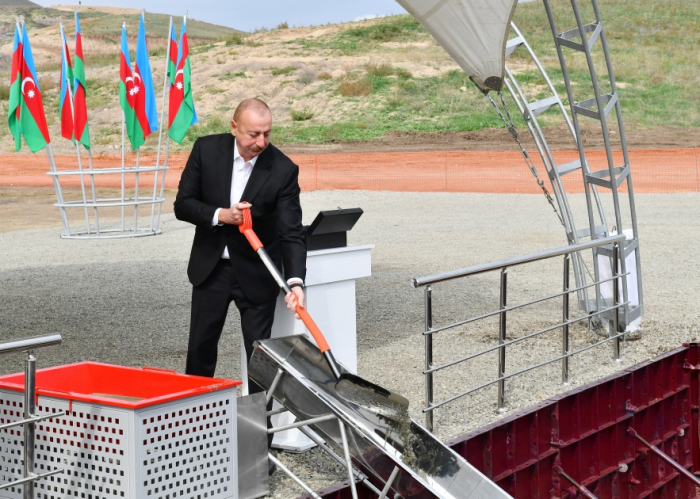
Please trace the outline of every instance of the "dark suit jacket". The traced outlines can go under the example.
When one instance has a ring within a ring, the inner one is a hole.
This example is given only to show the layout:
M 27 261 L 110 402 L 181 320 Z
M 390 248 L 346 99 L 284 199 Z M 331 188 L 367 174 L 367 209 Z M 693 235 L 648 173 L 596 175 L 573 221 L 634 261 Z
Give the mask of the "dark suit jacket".
M 234 138 L 230 133 L 201 137 L 196 141 L 182 175 L 174 206 L 176 218 L 197 225 L 187 272 L 190 281 L 195 287 L 205 281 L 221 257 L 225 245 L 227 245 L 235 275 L 246 297 L 256 303 L 273 300 L 279 293 L 278 286 L 237 226 L 225 225 L 212 227 L 212 219 L 217 209 L 230 207 L 230 194 L 233 168 Z M 254 230 L 272 259 L 287 279 L 294 277 L 305 279 L 306 267 L 306 247 L 302 224 L 302 212 L 299 199 L 298 168 L 287 156 L 270 144 L 258 157 L 241 199 L 252 204 L 251 212 Z

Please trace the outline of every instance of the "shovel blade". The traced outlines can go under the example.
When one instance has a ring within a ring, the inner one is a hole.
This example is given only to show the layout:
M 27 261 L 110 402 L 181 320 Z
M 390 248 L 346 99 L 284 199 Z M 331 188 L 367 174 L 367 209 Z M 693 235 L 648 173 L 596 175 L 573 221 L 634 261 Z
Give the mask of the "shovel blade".
M 348 373 L 343 373 L 336 383 L 336 390 L 339 395 L 348 402 L 353 403 L 379 415 L 399 421 L 406 419 L 408 416 L 408 410 L 409 402 L 405 397 L 391 392 L 380 386 L 370 382 L 358 376 Z

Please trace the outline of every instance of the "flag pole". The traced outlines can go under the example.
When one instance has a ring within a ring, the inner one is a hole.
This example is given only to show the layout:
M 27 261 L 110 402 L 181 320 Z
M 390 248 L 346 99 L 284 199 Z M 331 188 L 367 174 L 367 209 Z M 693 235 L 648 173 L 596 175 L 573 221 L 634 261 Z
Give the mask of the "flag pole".
M 92 195 L 92 199 L 95 219 L 96 225 L 96 233 L 99 238 L 100 232 L 98 212 L 96 190 L 93 169 L 93 163 L 92 158 L 91 149 L 87 149 L 89 162 L 89 168 L 91 180 Z M 89 138 L 89 128 L 88 130 L 88 140 Z
M 125 116 L 123 111 L 122 114 L 122 150 L 121 173 L 121 227 L 122 233 L 125 229 L 125 166 Z
M 125 114 L 123 110 L 122 115 L 122 150 L 121 173 L 121 231 L 124 233 L 125 229 L 125 163 Z M 124 21 L 123 26 L 124 30 L 126 24 Z
M 165 96 L 167 89 L 168 75 L 168 71 L 170 56 L 170 34 L 172 30 L 173 26 L 173 20 L 171 15 L 170 18 L 168 33 L 168 41 L 166 50 L 165 67 L 163 89 L 161 114 L 160 118 L 161 124 L 159 132 L 159 137 L 157 153 L 156 166 L 157 168 L 159 165 L 160 154 L 162 143 L 163 128 L 162 124 L 164 119 L 165 107 Z
M 140 145 L 137 149 L 136 158 L 135 188 L 134 201 L 135 199 L 134 212 L 134 235 L 137 235 L 138 214 L 139 186 L 139 181 L 140 159 Z M 145 25 L 145 9 L 142 9 L 141 17 L 144 21 L 144 27 Z M 138 38 L 137 40 L 137 57 L 138 55 Z
M 165 151 L 164 162 L 163 166 L 165 169 L 161 178 L 160 193 L 159 199 L 162 199 L 164 191 L 165 179 L 167 171 L 168 163 L 167 165 L 169 151 L 170 139 L 169 135 L 166 140 L 166 146 Z M 156 226 L 156 231 L 160 225 L 160 219 L 162 206 L 162 202 L 158 204 L 158 212 Z
M 167 38 L 168 38 L 166 53 L 164 77 L 160 123 L 159 137 L 156 162 L 156 168 L 160 166 L 160 155 L 162 143 L 162 138 L 164 126 L 165 100 L 165 95 L 167 90 L 168 76 L 168 71 L 170 59 L 170 37 L 173 27 L 173 20 L 171 15 L 170 19 Z M 155 202 L 157 191 L 159 171 L 156 169 L 154 178 L 153 198 L 154 202 L 152 205 L 151 216 L 151 233 L 154 229 L 153 227 L 155 211 Z
M 60 25 L 62 50 L 66 68 L 62 68 L 67 85 L 67 89 L 71 110 L 71 117 L 73 121 L 73 128 L 75 124 L 75 116 L 73 98 L 73 94 L 71 88 L 71 83 L 67 73 L 68 72 L 63 70 L 67 68 L 69 54 L 67 52 L 64 29 L 62 23 Z M 79 172 L 83 201 L 84 210 L 86 222 L 87 233 L 91 234 L 90 224 L 89 220 L 87 204 L 87 198 L 85 188 L 79 142 L 75 141 Z M 74 127 L 72 133 L 74 136 Z
M 136 152 L 136 168 L 135 181 L 134 202 L 135 200 L 134 209 L 134 235 L 137 235 L 138 211 L 139 186 L 140 152 L 140 145 Z
M 96 225 L 96 233 L 98 237 L 100 236 L 99 219 L 98 212 L 96 191 L 94 174 L 93 171 L 93 164 L 91 150 L 87 148 L 88 153 L 90 177 L 91 181 L 92 199 L 95 219 Z M 74 12 L 76 20 L 76 29 L 77 31 L 78 19 L 78 12 L 76 7 L 74 7 Z M 90 141 L 89 127 L 86 126 L 88 135 L 88 141 Z M 77 34 L 76 36 L 76 44 L 77 42 Z
M 168 136 L 166 140 L 166 146 L 163 167 L 167 168 L 168 164 L 169 148 L 171 139 L 168 132 Z M 165 180 L 167 169 L 163 171 L 160 189 L 160 197 L 162 200 L 164 193 Z M 159 228 L 160 224 L 160 220 L 162 208 L 162 201 L 158 207 L 158 215 L 157 217 L 156 228 Z M 186 10 L 183 20 L 186 27 L 186 23 L 188 12 L 188 10 Z M 172 17 L 171 20 L 172 23 Z M 170 34 L 167 35 L 170 36 Z M 168 44 L 169 47 L 169 41 Z
M 71 237 L 70 227 L 65 210 L 60 182 L 58 175 L 52 175 L 55 190 L 59 207 L 59 211 L 64 229 L 64 233 L 66 237 Z M 57 170 L 50 142 L 48 142 L 45 148 L 48 158 L 50 171 L 56 174 Z M 24 26 L 24 16 L 20 16 L 16 21 L 17 27 L 21 33 Z

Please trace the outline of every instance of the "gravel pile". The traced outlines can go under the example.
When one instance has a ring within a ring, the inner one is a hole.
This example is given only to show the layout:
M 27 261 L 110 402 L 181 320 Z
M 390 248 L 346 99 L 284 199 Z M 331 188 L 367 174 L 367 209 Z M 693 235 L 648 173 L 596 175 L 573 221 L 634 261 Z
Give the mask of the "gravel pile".
M 39 367 L 89 360 L 132 366 L 153 366 L 183 371 L 186 351 L 191 289 L 185 273 L 194 228 L 167 215 L 163 222 L 163 236 L 128 240 L 77 242 L 59 239 L 60 228 L 0 233 L 0 328 L 3 340 L 56 332 L 64 336 L 62 348 L 39 353 Z M 322 209 L 361 207 L 366 212 L 349 235 L 350 244 L 374 244 L 372 277 L 357 281 L 359 375 L 410 398 L 412 416 L 423 422 L 423 293 L 410 287 L 411 278 L 564 245 L 563 229 L 542 196 L 512 195 L 330 191 L 302 195 L 306 224 Z M 609 343 L 572 358 L 571 386 L 592 381 L 700 337 L 700 309 L 697 305 L 700 235 L 697 219 L 700 194 L 637 195 L 645 300 L 641 339 L 623 346 L 622 363 L 613 362 Z M 435 326 L 498 308 L 497 273 L 435 286 Z M 442 438 L 451 438 L 503 416 L 495 413 L 495 386 L 436 410 L 436 433 Z M 561 286 L 561 259 L 514 268 L 509 272 L 510 304 L 558 292 Z M 435 363 L 450 360 L 497 344 L 496 318 L 440 334 L 435 339 Z M 508 413 L 569 389 L 561 385 L 559 363 L 517 377 L 507 383 Z M 496 357 L 494 353 L 436 375 L 435 400 L 444 399 L 496 376 Z M 301 455 L 283 454 L 279 457 L 316 489 L 345 480 L 345 471 L 316 450 Z M 558 355 L 561 347 L 559 330 L 508 349 L 508 373 Z M 515 338 L 559 321 L 562 309 L 559 300 L 509 315 L 509 337 Z M 218 376 L 239 378 L 238 316 L 233 306 L 221 343 Z M 279 472 L 272 478 L 272 497 L 297 497 L 301 491 Z M 580 348 L 601 338 L 581 325 L 571 329 L 572 347 Z M 21 371 L 21 356 L 0 357 L 0 373 Z M 583 209 L 583 196 L 572 196 L 573 209 Z

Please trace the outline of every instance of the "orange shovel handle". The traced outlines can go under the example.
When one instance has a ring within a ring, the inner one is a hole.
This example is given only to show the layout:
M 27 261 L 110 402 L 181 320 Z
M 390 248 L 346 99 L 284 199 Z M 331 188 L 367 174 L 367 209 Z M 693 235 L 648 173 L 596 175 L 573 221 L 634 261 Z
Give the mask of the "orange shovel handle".
M 239 225 L 239 231 L 244 234 L 247 239 L 253 248 L 257 252 L 263 245 L 255 233 L 252 228 L 252 218 L 249 208 L 246 208 L 242 210 L 243 212 L 243 223 Z
M 322 354 L 331 350 L 323 334 L 306 309 L 297 304 L 296 313 L 305 325 L 313 337 L 317 344 Z M 264 247 L 253 230 L 252 225 L 252 219 L 249 208 L 242 209 L 243 215 L 243 223 L 239 225 L 240 232 L 243 233 L 253 248 L 256 252 Z M 284 283 L 282 276 L 279 276 L 280 286 L 284 285 L 284 289 L 287 293 L 291 292 L 290 288 Z M 280 273 L 277 269 L 268 269 L 272 272 Z
M 321 353 L 331 350 L 324 336 L 306 309 L 298 305 L 296 306 L 296 312 L 315 340 Z

